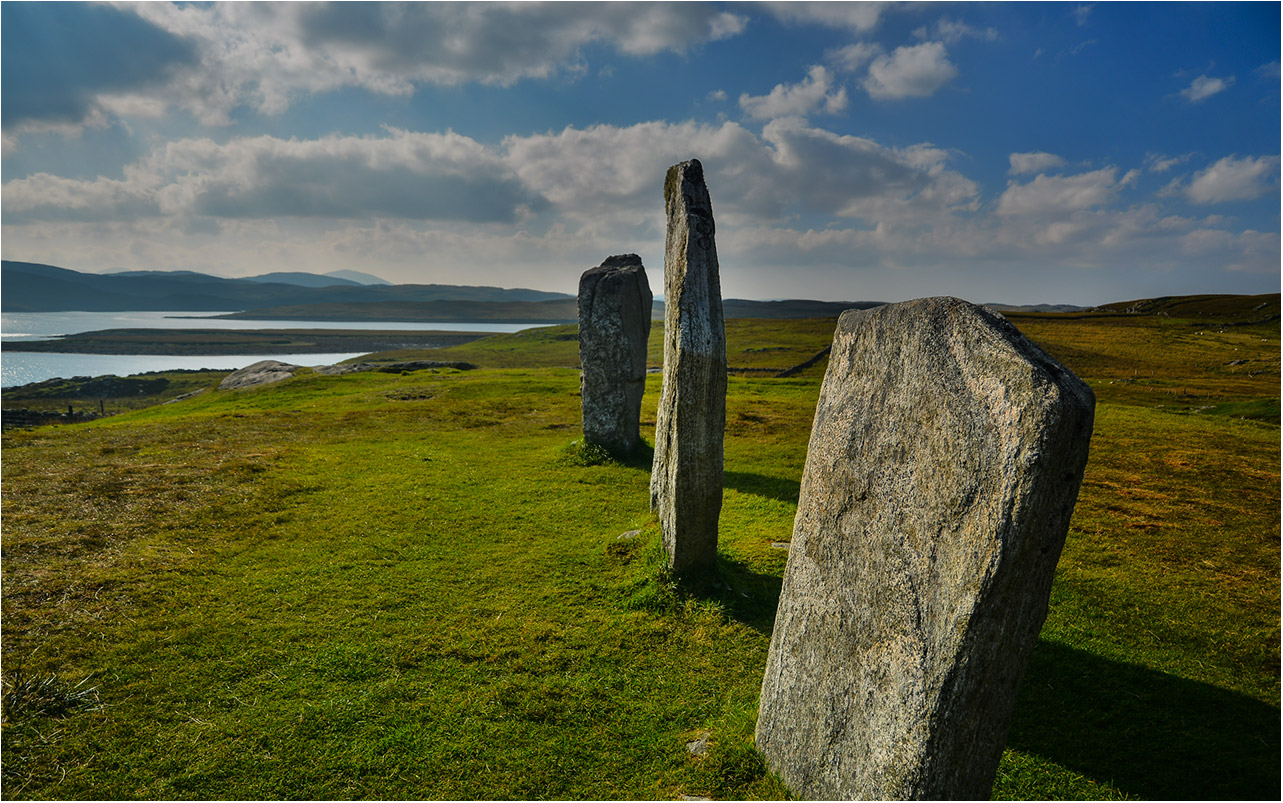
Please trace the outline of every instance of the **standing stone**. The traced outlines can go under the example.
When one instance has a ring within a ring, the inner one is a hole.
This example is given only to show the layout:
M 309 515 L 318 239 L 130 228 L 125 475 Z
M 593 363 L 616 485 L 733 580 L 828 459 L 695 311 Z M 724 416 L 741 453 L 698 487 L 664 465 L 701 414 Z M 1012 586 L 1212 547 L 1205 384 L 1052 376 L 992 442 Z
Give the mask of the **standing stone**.
M 665 184 L 666 215 L 664 374 L 656 421 L 655 451 L 651 481 L 651 506 L 660 519 L 663 540 L 673 571 L 679 574 L 716 565 L 718 522 L 722 502 L 726 380 L 727 369 L 721 291 L 711 203 L 699 161 L 692 160 L 668 168 Z
M 1051 583 L 1086 464 L 1096 402 L 1090 388 L 994 312 L 953 298 L 932 298 L 844 313 L 838 323 L 810 439 L 794 531 L 761 694 L 756 744 L 794 793 L 805 799 L 988 799 L 1022 676 L 1047 612 Z
M 581 389 L 584 439 L 619 453 L 632 452 L 639 440 L 640 409 L 645 387 L 647 352 L 653 298 L 641 259 L 635 253 L 608 257 L 599 267 L 588 270 L 581 276 L 578 293 L 579 339 L 582 370 Z

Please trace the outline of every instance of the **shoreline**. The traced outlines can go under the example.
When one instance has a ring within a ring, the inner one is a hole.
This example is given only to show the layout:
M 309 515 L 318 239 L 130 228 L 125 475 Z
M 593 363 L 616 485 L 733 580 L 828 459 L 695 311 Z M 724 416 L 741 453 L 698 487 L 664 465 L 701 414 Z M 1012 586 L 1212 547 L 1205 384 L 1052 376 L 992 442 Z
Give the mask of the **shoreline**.
M 0 343 L 0 352 L 146 356 L 233 356 L 269 353 L 313 354 L 343 352 L 371 352 L 398 349 L 433 349 L 461 345 L 496 333 L 431 330 L 260 329 L 256 330 L 200 329 L 108 329 L 58 336 L 45 340 Z

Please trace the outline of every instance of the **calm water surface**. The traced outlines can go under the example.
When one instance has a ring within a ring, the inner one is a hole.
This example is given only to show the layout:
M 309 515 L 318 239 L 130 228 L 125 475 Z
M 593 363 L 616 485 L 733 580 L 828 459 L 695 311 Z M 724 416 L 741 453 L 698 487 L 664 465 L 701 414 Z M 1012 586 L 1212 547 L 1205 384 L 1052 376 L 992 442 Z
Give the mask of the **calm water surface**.
M 528 323 L 452 322 L 326 321 L 213 319 L 206 316 L 224 313 L 169 311 L 132 311 L 128 312 L 83 312 L 3 313 L 0 317 L 0 338 L 7 344 L 44 340 L 67 334 L 118 328 L 149 329 L 321 329 L 428 330 L 511 333 L 538 326 Z M 0 387 L 11 387 L 58 377 L 114 375 L 124 376 L 151 371 L 211 369 L 234 370 L 264 359 L 273 359 L 306 366 L 327 365 L 357 356 L 361 353 L 307 354 L 217 355 L 200 356 L 67 354 L 12 351 L 6 350 L 0 357 Z
M 349 321 L 263 320 L 219 319 L 202 316 L 228 314 L 219 312 L 142 311 L 138 312 L 78 312 L 0 313 L 0 337 L 5 343 L 46 339 L 68 334 L 118 328 L 167 329 L 217 329 L 240 330 L 269 329 L 353 329 L 376 330 L 429 330 L 510 333 L 538 326 L 530 323 Z

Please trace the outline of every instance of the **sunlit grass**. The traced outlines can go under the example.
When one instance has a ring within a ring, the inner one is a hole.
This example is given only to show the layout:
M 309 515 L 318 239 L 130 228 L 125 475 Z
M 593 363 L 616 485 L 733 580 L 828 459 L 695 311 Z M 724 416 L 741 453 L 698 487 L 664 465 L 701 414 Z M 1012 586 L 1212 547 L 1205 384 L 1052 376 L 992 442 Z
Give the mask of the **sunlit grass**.
M 5 434 L 3 669 L 96 686 L 101 706 L 56 719 L 36 711 L 5 717 L 4 794 L 14 798 L 677 798 L 774 798 L 787 794 L 751 746 L 758 694 L 785 561 L 822 365 L 801 378 L 731 377 L 728 389 L 724 502 L 718 571 L 683 586 L 666 573 L 649 504 L 647 460 L 586 454 L 580 447 L 577 344 L 560 326 L 526 336 L 535 367 L 298 377 L 275 387 L 202 396 L 89 424 Z M 1141 344 L 1162 341 L 1161 321 L 1120 336 L 1053 323 L 1034 336 L 1080 371 L 1101 396 L 1088 471 L 1053 591 L 1051 610 L 1022 692 L 994 796 L 1028 798 L 1272 797 L 1279 787 L 1279 431 L 1276 424 L 1176 409 L 1154 394 L 1108 389 L 1142 354 L 1229 406 L 1277 399 L 1278 342 L 1208 341 L 1178 360 Z M 730 341 L 764 360 L 812 355 L 823 325 L 770 322 L 771 329 L 744 324 Z M 468 361 L 519 362 L 522 340 L 510 335 L 484 353 L 477 340 Z M 1274 377 L 1237 376 L 1222 358 L 1236 347 L 1275 369 Z M 651 376 L 643 406 L 643 434 L 652 432 L 660 377 Z M 705 736 L 710 750 L 696 757 L 685 745 Z

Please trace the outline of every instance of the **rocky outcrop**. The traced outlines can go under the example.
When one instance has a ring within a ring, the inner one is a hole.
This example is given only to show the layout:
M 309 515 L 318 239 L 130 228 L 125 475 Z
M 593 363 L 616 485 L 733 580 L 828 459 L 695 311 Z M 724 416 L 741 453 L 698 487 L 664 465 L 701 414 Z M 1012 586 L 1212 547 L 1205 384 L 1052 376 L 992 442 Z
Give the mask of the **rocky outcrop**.
M 845 313 L 839 320 L 816 412 L 789 556 L 761 694 L 756 744 L 795 794 L 806 799 L 988 799 L 1020 682 L 1047 611 L 1050 586 L 1086 464 L 1095 400 L 1088 387 L 994 312 L 952 298 L 934 298 Z
M 584 440 L 620 453 L 632 452 L 639 440 L 640 407 L 645 388 L 647 345 L 651 323 L 652 294 L 640 257 L 634 254 L 610 256 L 601 265 L 582 273 L 578 291 L 579 347 L 582 370 L 581 389 Z
M 233 372 L 223 379 L 217 387 L 221 390 L 235 390 L 264 385 L 282 381 L 291 378 L 300 366 L 285 363 L 273 360 L 262 360 Z
M 398 373 L 422 370 L 438 369 L 473 370 L 479 366 L 466 362 L 460 361 L 446 361 L 418 360 L 387 363 L 359 362 L 355 363 L 342 363 L 314 368 L 314 372 L 323 375 L 341 375 L 353 373 L 378 371 L 388 373 Z
M 674 571 L 680 573 L 715 566 L 723 483 L 723 443 L 727 365 L 721 291 L 711 202 L 700 162 L 693 160 L 669 167 L 665 184 L 666 215 L 664 374 L 656 421 L 655 450 L 650 489 L 652 507 L 660 520 L 663 542 Z

